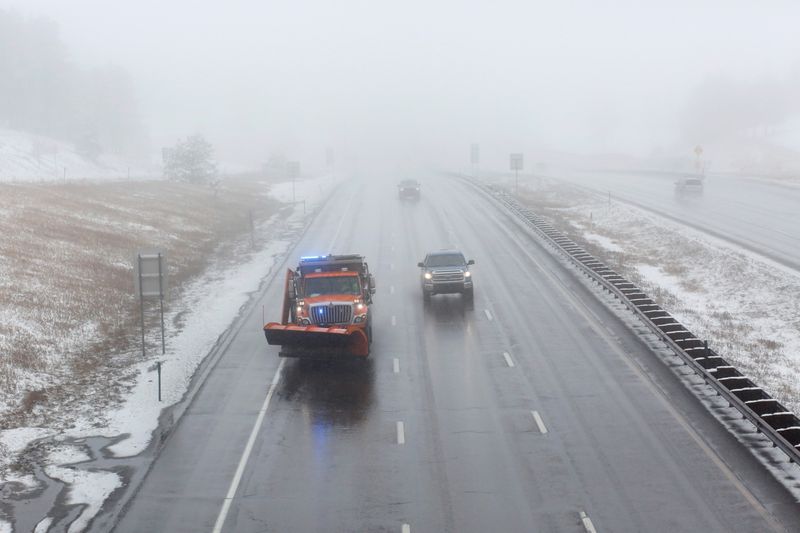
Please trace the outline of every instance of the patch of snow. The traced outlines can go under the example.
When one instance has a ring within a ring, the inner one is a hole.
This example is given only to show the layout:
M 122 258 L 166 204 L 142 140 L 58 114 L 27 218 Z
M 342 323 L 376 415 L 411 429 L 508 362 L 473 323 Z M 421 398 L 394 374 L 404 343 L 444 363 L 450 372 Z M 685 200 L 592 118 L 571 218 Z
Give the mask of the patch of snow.
M 33 533 L 46 533 L 49 529 L 53 522 L 53 518 L 48 516 L 41 520 L 36 526 Z
M 54 435 L 55 431 L 45 428 L 16 428 L 0 431 L 0 449 L 3 453 L 0 456 L 0 473 L 8 465 L 17 454 L 21 452 L 32 442 L 39 439 Z M 5 481 L 1 477 L 0 482 Z
M 0 518 L 0 533 L 13 533 L 12 524 Z
M 587 240 L 596 244 L 609 251 L 614 252 L 622 252 L 624 249 L 611 239 L 605 236 L 599 234 L 588 232 L 584 232 L 583 237 Z
M 297 202 L 307 201 L 307 208 L 317 204 L 327 195 L 335 184 L 339 181 L 340 177 L 335 174 L 331 174 L 313 178 L 277 183 L 272 185 L 269 191 L 269 195 L 280 202 L 287 203 L 291 203 L 293 199 Z
M 111 493 L 122 485 L 122 480 L 115 472 L 87 471 L 66 467 L 49 465 L 45 469 L 45 473 L 50 477 L 61 481 L 69 486 L 66 505 L 81 505 L 85 506 L 79 516 L 69 526 L 68 533 L 78 533 L 83 531 L 87 528 L 89 523 L 99 511 L 103 503 Z
M 55 181 L 85 179 L 95 179 L 116 180 L 127 179 L 129 173 L 139 179 L 146 178 L 151 179 L 160 177 L 160 173 L 151 168 L 143 168 L 140 164 L 136 164 L 111 155 L 102 155 L 93 160 L 85 157 L 78 152 L 74 144 L 34 134 L 4 128 L 0 128 L 0 182 L 19 181 Z

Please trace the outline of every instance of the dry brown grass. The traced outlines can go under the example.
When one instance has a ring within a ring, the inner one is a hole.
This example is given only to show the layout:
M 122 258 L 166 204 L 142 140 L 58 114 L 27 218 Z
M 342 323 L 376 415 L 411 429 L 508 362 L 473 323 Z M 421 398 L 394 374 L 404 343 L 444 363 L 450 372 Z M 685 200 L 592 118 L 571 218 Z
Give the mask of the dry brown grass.
M 216 193 L 208 187 L 159 181 L 133 182 L 46 184 L 0 184 L 0 379 L 0 405 L 11 409 L 3 415 L 0 429 L 31 423 L 35 407 L 80 400 L 80 387 L 99 382 L 113 370 L 115 376 L 125 376 L 137 341 L 138 310 L 133 288 L 133 256 L 139 248 L 161 248 L 168 254 L 170 295 L 177 296 L 186 282 L 204 271 L 211 258 L 227 252 L 251 232 L 251 214 L 256 225 L 276 213 L 277 203 L 266 196 L 268 185 L 257 180 L 226 180 Z M 121 390 L 119 385 L 110 387 L 110 397 Z M 258 237 L 256 246 L 263 244 L 267 236 Z

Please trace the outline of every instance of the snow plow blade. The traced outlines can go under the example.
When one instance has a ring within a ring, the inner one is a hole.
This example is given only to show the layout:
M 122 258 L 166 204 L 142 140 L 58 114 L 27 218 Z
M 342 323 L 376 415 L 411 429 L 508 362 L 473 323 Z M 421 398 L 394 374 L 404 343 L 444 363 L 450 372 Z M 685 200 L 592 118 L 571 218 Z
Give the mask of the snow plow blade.
M 365 357 L 369 355 L 369 343 L 363 328 L 357 326 L 337 327 L 326 327 L 287 325 L 272 322 L 263 326 L 268 344 L 283 347 L 279 353 L 280 357 L 327 357 L 352 355 L 353 356 Z

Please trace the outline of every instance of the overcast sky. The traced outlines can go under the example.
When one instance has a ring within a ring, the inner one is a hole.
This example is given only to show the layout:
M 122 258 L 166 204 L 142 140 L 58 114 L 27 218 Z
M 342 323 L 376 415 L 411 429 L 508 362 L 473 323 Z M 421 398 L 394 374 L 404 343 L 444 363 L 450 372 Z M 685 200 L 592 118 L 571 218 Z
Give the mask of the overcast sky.
M 678 123 L 689 95 L 705 82 L 717 78 L 782 81 L 800 73 L 800 1 L 583 1 L 579 2 L 495 1 L 333 1 L 71 0 L 0 0 L 0 7 L 13 8 L 26 15 L 44 15 L 56 21 L 76 64 L 117 63 L 130 71 L 140 92 L 143 114 L 156 147 L 198 131 L 214 142 L 225 161 L 255 165 L 275 150 L 322 165 L 326 146 L 367 159 L 369 154 L 447 162 L 466 161 L 469 142 L 481 142 L 485 160 L 515 151 L 536 149 L 647 154 L 656 147 L 675 147 L 695 140 L 681 138 Z

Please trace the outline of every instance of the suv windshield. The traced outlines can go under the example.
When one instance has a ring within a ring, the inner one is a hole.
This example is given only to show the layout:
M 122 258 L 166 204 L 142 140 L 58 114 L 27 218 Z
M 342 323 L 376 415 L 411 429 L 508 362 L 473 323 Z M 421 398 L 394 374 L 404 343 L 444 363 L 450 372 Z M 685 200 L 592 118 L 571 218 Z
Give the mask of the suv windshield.
M 305 297 L 315 297 L 324 295 L 341 294 L 352 294 L 356 295 L 360 294 L 360 289 L 357 276 L 348 276 L 346 277 L 331 277 L 309 278 L 305 279 Z
M 413 180 L 405 180 L 400 183 L 400 187 L 407 188 L 413 188 L 417 187 L 417 182 Z
M 466 264 L 466 262 L 463 255 L 459 253 L 452 253 L 450 254 L 443 254 L 429 255 L 425 264 L 428 267 L 455 266 L 462 266 Z

